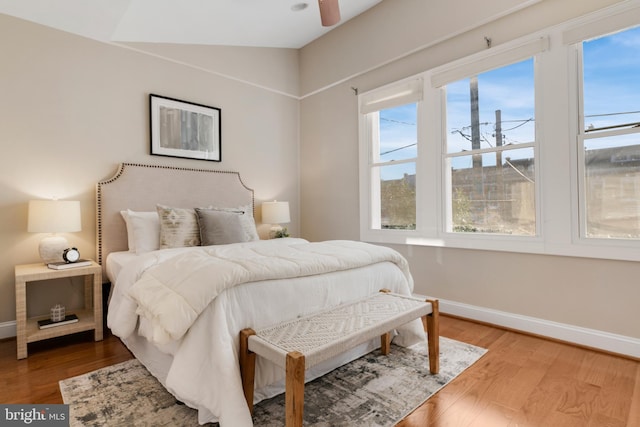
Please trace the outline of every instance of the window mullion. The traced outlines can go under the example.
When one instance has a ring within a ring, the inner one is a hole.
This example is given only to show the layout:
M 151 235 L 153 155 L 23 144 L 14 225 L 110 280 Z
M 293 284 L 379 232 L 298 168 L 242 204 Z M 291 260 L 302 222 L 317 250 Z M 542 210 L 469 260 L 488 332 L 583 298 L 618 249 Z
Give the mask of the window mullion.
M 472 155 L 478 155 L 487 153 L 506 152 L 512 150 L 517 150 L 523 148 L 528 148 L 535 147 L 535 142 L 530 142 L 528 143 L 522 143 L 515 145 L 503 146 L 497 147 L 493 147 L 481 149 L 471 150 L 445 154 L 446 157 L 460 157 Z
M 371 163 L 372 168 L 373 167 L 379 167 L 386 166 L 403 164 L 410 163 L 415 163 L 417 160 L 417 158 L 408 158 L 410 159 L 396 160 L 384 162 L 375 162 Z
M 608 130 L 604 130 L 596 132 L 582 132 L 580 136 L 584 140 L 603 138 L 615 136 L 619 136 L 640 133 L 640 127 L 633 127 L 631 128 L 616 129 Z

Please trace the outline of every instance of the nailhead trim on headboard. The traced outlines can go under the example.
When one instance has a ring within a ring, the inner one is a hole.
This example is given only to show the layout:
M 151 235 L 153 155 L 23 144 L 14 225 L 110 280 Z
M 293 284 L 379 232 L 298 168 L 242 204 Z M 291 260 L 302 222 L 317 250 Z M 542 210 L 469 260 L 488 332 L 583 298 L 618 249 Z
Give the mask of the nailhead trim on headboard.
M 96 252 L 97 258 L 97 262 L 102 265 L 104 260 L 103 245 L 103 220 L 102 216 L 103 208 L 103 187 L 120 179 L 127 168 L 139 168 L 162 169 L 169 171 L 182 171 L 202 173 L 223 174 L 231 174 L 236 175 L 240 183 L 245 189 L 251 193 L 251 203 L 255 213 L 255 202 L 253 189 L 247 187 L 241 178 L 239 172 L 214 170 L 170 166 L 156 165 L 149 165 L 133 163 L 121 163 L 118 168 L 115 174 L 110 178 L 100 181 L 96 185 L 96 215 L 97 231 L 96 242 L 97 248 Z

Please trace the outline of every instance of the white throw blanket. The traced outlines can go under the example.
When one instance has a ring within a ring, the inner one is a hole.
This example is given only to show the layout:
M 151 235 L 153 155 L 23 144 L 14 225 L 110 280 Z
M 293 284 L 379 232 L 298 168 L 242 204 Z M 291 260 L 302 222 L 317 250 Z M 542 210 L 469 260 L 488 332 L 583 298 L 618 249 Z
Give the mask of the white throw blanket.
M 130 294 L 137 304 L 137 314 L 150 321 L 151 331 L 147 337 L 152 342 L 162 344 L 181 339 L 205 308 L 225 289 L 247 282 L 308 276 L 356 268 L 387 261 L 395 263 L 410 281 L 411 277 L 406 259 L 393 250 L 385 247 L 352 241 L 328 241 L 315 243 L 306 242 L 292 245 L 270 245 L 251 247 L 234 246 L 210 247 L 176 256 L 146 271 L 131 289 Z

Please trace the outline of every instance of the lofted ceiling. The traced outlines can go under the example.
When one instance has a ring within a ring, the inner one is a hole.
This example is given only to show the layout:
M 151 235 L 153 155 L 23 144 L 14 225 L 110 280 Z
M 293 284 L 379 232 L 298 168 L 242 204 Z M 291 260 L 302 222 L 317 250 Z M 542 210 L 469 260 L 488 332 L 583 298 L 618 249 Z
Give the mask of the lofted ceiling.
M 291 48 L 300 48 L 334 28 L 381 2 L 383 0 L 340 0 L 341 21 L 333 27 L 322 27 L 317 0 L 0 0 L 0 13 L 16 17 L 86 37 L 106 42 L 138 42 Z

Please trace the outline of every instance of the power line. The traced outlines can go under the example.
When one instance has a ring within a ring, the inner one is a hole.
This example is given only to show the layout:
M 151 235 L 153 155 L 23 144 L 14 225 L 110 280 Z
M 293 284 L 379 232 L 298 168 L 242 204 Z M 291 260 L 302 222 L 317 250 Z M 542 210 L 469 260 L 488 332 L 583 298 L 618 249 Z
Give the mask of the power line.
M 464 138 L 468 140 L 469 141 L 471 141 L 471 136 L 466 134 L 461 131 L 463 130 L 458 130 L 456 129 L 451 131 L 451 134 L 458 133 Z
M 503 120 L 502 123 L 520 123 L 520 124 L 511 128 L 502 130 L 503 133 L 514 130 L 530 122 L 535 122 L 535 118 L 529 118 L 527 119 L 523 119 Z M 583 117 L 587 118 L 613 116 L 635 114 L 640 114 L 640 111 L 629 111 L 627 112 L 622 112 L 586 115 Z M 463 132 L 462 130 L 471 128 L 471 126 L 465 126 L 460 129 L 455 129 L 450 132 L 452 134 L 457 133 L 461 136 L 471 142 L 471 136 Z M 413 143 L 380 153 L 381 156 L 412 147 L 417 145 L 417 143 Z M 379 120 L 411 126 L 416 126 L 416 124 L 414 123 L 381 117 Z M 482 135 L 482 139 L 493 147 L 491 143 L 483 133 Z M 493 122 L 483 122 L 479 124 L 484 126 L 494 124 Z M 506 135 L 503 135 L 504 139 L 509 139 L 518 143 L 517 141 L 510 138 Z
M 482 140 L 484 140 L 491 148 L 495 148 L 494 147 L 492 143 L 489 139 L 488 140 L 486 136 L 484 133 L 480 135 Z
M 629 112 L 607 113 L 602 114 L 586 115 L 585 114 L 585 118 L 590 117 L 597 117 L 614 116 L 619 115 L 636 114 L 640 113 L 640 111 L 631 111 Z
M 521 119 L 503 120 L 502 123 L 520 123 L 519 125 L 508 129 L 503 129 L 503 132 L 513 130 L 518 128 L 530 122 L 535 122 L 535 118 L 530 118 L 526 119 Z M 625 111 L 627 112 L 622 112 L 608 113 L 587 115 L 583 116 L 586 118 L 603 117 L 624 115 L 635 114 L 640 114 L 640 111 Z M 493 122 L 483 122 L 479 125 L 487 125 L 494 124 Z M 465 126 L 460 129 L 466 129 L 471 128 L 471 126 Z M 457 129 L 450 132 L 452 133 L 461 132 Z
M 384 118 L 386 117 L 380 117 L 381 122 L 382 121 L 386 121 L 395 123 L 402 124 L 410 126 L 416 126 L 416 124 L 414 123 L 402 121 L 394 119 Z
M 480 122 L 482 123 L 478 123 L 478 125 L 483 126 L 484 126 L 492 124 L 492 122 Z M 460 129 L 471 129 L 472 127 L 470 124 L 469 126 L 465 126 Z M 452 133 L 454 132 L 453 130 Z
M 502 131 L 504 132 L 513 130 L 525 125 L 527 123 L 535 121 L 533 118 L 530 118 L 525 120 L 520 124 L 518 125 L 508 129 L 503 129 Z
M 407 145 L 380 153 L 380 157 L 381 156 L 394 152 L 417 145 L 417 143 L 414 143 Z

